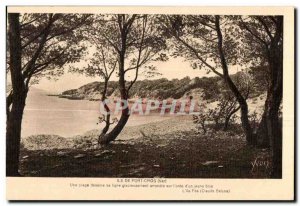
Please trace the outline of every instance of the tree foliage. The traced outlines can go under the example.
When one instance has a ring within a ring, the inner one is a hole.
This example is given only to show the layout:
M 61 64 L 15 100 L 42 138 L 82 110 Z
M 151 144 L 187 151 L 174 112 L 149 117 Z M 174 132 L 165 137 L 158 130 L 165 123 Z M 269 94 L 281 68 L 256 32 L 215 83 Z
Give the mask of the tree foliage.
M 7 122 L 6 142 L 7 144 L 7 175 L 18 175 L 20 142 L 21 136 L 21 128 L 24 109 L 26 104 L 26 100 L 30 85 L 38 82 L 41 77 L 51 78 L 62 74 L 64 65 L 78 61 L 85 50 L 84 44 L 81 44 L 82 40 L 81 34 L 78 29 L 89 23 L 89 15 L 73 14 L 43 14 L 27 13 L 21 14 L 16 13 L 12 14 L 8 14 L 9 24 L 9 32 L 7 58 L 7 72 L 11 79 L 12 89 L 8 94 L 6 98 Z

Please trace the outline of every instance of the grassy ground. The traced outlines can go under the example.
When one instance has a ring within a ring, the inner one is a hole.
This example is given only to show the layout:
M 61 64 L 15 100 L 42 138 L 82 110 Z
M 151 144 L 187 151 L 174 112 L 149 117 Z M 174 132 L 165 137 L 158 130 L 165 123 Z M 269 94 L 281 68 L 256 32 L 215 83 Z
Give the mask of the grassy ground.
M 116 141 L 110 145 L 101 148 L 87 149 L 82 148 L 78 149 L 70 148 L 61 149 L 33 150 L 22 149 L 21 154 L 21 174 L 25 176 L 54 177 L 146 177 L 150 178 L 154 177 L 177 178 L 269 178 L 270 167 L 269 164 L 269 151 L 260 149 L 251 148 L 247 146 L 244 137 L 237 132 L 226 132 L 221 131 L 217 132 L 211 131 L 206 135 L 200 134 L 193 130 L 188 131 L 177 131 L 168 133 L 161 135 L 143 135 L 143 137 L 128 140 Z

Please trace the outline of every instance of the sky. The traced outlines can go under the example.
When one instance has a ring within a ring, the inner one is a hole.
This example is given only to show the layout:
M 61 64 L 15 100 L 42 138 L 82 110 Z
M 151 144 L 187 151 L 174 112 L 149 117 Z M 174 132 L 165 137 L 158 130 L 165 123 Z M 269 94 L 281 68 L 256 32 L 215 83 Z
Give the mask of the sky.
M 195 70 L 190 66 L 189 62 L 185 61 L 182 57 L 177 58 L 171 58 L 165 62 L 160 62 L 156 64 L 157 70 L 163 75 L 156 76 L 151 79 L 164 78 L 171 79 L 176 78 L 181 79 L 187 76 L 191 78 L 200 77 L 198 78 L 205 77 L 214 76 L 213 72 L 209 74 L 204 70 L 198 70 L 200 69 Z M 76 89 L 88 83 L 95 81 L 103 81 L 98 77 L 93 78 L 91 77 L 87 77 L 81 74 L 75 74 L 66 72 L 65 74 L 60 77 L 55 82 L 54 80 L 42 79 L 39 84 L 33 86 L 36 88 L 44 90 L 52 94 L 57 94 L 70 89 Z M 233 68 L 230 73 L 235 73 L 239 70 Z M 146 78 L 139 75 L 138 80 L 142 80 Z M 117 80 L 117 76 L 112 76 L 111 80 Z
M 66 90 L 71 89 L 75 89 L 85 84 L 95 81 L 103 81 L 98 77 L 93 78 L 91 77 L 87 77 L 82 74 L 75 74 L 66 72 L 63 76 L 59 77 L 57 81 L 45 79 L 42 79 L 38 85 L 34 85 L 34 87 L 50 92 L 55 93 L 60 93 Z M 183 58 L 175 58 L 177 59 L 172 58 L 165 62 L 160 62 L 156 64 L 157 69 L 162 75 L 157 76 L 150 79 L 164 78 L 171 79 L 176 78 L 180 79 L 187 76 L 191 78 L 200 77 L 206 74 L 206 72 L 199 70 L 193 70 L 188 61 L 187 63 Z M 117 77 L 115 75 L 111 77 L 111 80 L 117 80 Z M 145 79 L 145 76 L 139 76 L 138 79 L 139 80 Z

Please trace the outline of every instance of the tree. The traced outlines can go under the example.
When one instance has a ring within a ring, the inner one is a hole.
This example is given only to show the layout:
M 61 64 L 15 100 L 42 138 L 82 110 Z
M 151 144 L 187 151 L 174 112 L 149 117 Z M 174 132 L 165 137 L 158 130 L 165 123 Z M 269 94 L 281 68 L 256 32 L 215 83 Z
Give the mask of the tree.
M 8 13 L 8 38 L 7 73 L 11 78 L 12 89 L 9 93 L 6 99 L 7 121 L 6 142 L 7 148 L 6 170 L 7 176 L 13 176 L 18 175 L 19 155 L 22 119 L 27 95 L 31 85 L 37 83 L 39 79 L 43 77 L 52 78 L 63 73 L 63 66 L 69 63 L 79 61 L 79 57 L 83 54 L 85 47 L 81 42 L 82 38 L 81 34 L 76 30 L 89 22 L 89 15 L 65 14 L 12 14 Z
M 239 103 L 241 110 L 241 120 L 248 144 L 257 146 L 270 147 L 272 151 L 273 163 L 273 177 L 281 177 L 282 141 L 281 121 L 279 117 L 280 105 L 282 100 L 283 42 L 283 16 L 219 16 L 167 16 L 163 22 L 167 22 L 167 33 L 180 44 L 174 45 L 175 52 L 175 56 L 184 56 L 191 62 L 194 68 L 205 68 L 223 78 Z M 232 80 L 229 74 L 229 66 L 239 64 L 243 64 L 246 66 L 254 65 L 259 66 L 267 66 L 268 70 L 268 87 L 267 98 L 261 122 L 256 134 L 255 135 L 248 116 L 248 106 L 245 98 L 241 93 Z
M 237 100 L 227 86 L 223 84 L 219 84 L 219 91 L 213 96 L 217 96 L 215 100 L 219 102 L 215 108 L 205 111 L 205 104 L 201 105 L 202 111 L 199 115 L 193 117 L 194 123 L 198 124 L 205 134 L 207 129 L 206 128 L 207 124 L 214 123 L 214 129 L 220 129 L 222 128 L 225 132 L 228 128 L 230 123 L 234 123 L 236 118 L 235 113 L 239 111 L 240 107 Z M 236 86 L 246 99 L 247 99 L 253 91 L 251 87 L 252 87 L 252 79 L 248 73 L 242 72 L 238 72 L 231 77 Z
M 222 78 L 238 102 L 240 107 L 242 127 L 246 136 L 247 142 L 250 146 L 255 144 L 254 140 L 253 131 L 250 124 L 248 116 L 248 105 L 246 99 L 233 81 L 229 73 L 229 67 L 232 65 L 237 65 L 241 63 L 238 57 L 241 54 L 239 28 L 233 24 L 231 20 L 225 16 L 220 17 L 219 15 L 213 16 L 193 15 L 183 16 L 174 15 L 170 16 L 164 16 L 163 20 L 165 28 L 165 32 L 176 42 L 173 46 L 174 52 L 173 56 L 183 56 L 189 61 L 190 61 L 193 68 L 207 69 L 208 73 L 211 72 Z
M 19 14 L 8 14 L 9 30 L 8 35 L 9 41 L 9 45 L 10 59 L 9 64 L 10 64 L 12 87 L 15 95 L 11 96 L 11 101 L 15 102 L 10 109 L 10 113 L 7 118 L 8 124 L 7 123 L 6 146 L 7 151 L 6 156 L 7 156 L 6 163 L 6 172 L 8 176 L 17 176 L 18 174 L 19 153 L 20 145 L 20 139 L 22 116 L 23 110 L 25 106 L 25 98 L 23 94 L 26 92 L 25 87 L 22 76 L 21 61 L 21 42 L 20 33 Z
M 122 111 L 120 119 L 116 125 L 109 133 L 102 135 L 99 141 L 100 144 L 107 144 L 112 141 L 115 140 L 126 124 L 130 115 L 127 105 L 130 94 L 130 90 L 137 80 L 141 69 L 147 69 L 150 73 L 153 72 L 155 67 L 151 63 L 154 61 L 162 61 L 166 60 L 166 56 L 161 51 L 167 48 L 166 47 L 165 39 L 161 38 L 156 27 L 156 20 L 155 16 L 149 15 L 127 15 L 119 14 L 117 15 L 100 15 L 96 17 L 98 24 L 94 27 L 97 35 L 105 45 L 109 45 L 113 49 L 116 54 L 115 58 L 117 62 L 119 83 L 120 98 L 122 101 Z M 130 72 L 133 76 L 130 81 L 126 81 Z
M 94 77 L 96 76 L 101 78 L 104 82 L 104 86 L 100 88 L 101 92 L 101 102 L 106 112 L 99 117 L 99 123 L 105 122 L 105 125 L 100 134 L 98 140 L 99 145 L 102 139 L 109 129 L 110 125 L 111 125 L 117 122 L 116 117 L 111 123 L 111 117 L 109 105 L 105 102 L 107 98 L 107 92 L 109 81 L 111 78 L 117 67 L 118 62 L 116 58 L 118 54 L 116 52 L 109 44 L 109 43 L 97 35 L 98 32 L 95 32 L 95 30 L 90 30 L 86 37 L 90 44 L 94 46 L 95 51 L 92 55 L 92 57 L 87 60 L 88 66 L 80 68 L 76 67 L 71 68 L 72 72 L 84 73 L 88 76 Z M 98 23 L 95 21 L 92 27 L 97 27 Z
M 239 103 L 235 97 L 230 90 L 228 90 L 225 85 L 224 91 L 223 89 L 222 95 L 221 108 L 225 108 L 224 109 L 220 111 L 223 111 L 224 121 L 224 125 L 222 129 L 227 130 L 230 121 L 233 116 L 236 112 L 240 110 L 240 106 Z M 253 89 L 253 78 L 246 72 L 239 72 L 231 77 L 234 83 L 238 89 L 245 99 L 246 101 L 254 90 Z
M 267 67 L 267 73 L 268 77 L 267 82 L 268 91 L 261 122 L 257 132 L 257 141 L 261 147 L 270 147 L 272 151 L 272 158 L 273 164 L 272 177 L 281 178 L 282 174 L 282 124 L 279 117 L 280 109 L 280 105 L 282 100 L 283 78 L 283 16 L 253 16 L 255 17 L 239 18 L 240 27 L 245 31 L 245 45 L 248 46 L 248 50 L 256 53 L 256 59 L 250 61 L 254 64 L 259 64 Z M 251 55 L 250 51 L 247 57 L 251 60 L 252 55 Z

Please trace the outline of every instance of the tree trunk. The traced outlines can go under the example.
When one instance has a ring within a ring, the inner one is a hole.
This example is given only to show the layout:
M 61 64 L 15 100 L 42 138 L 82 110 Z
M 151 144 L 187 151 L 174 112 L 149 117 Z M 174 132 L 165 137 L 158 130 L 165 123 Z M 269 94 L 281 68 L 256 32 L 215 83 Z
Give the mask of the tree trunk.
M 105 125 L 101 132 L 100 136 L 99 134 L 98 142 L 100 145 L 101 140 L 108 131 L 110 126 L 110 114 L 109 114 L 110 111 L 107 105 L 105 105 L 106 112 L 108 112 L 108 114 L 105 115 Z
M 241 120 L 243 129 L 246 135 L 246 139 L 248 144 L 251 145 L 256 145 L 255 137 L 254 137 L 252 128 L 248 118 L 248 106 L 246 102 L 246 101 L 244 102 L 239 102 L 239 103 L 241 107 Z
M 104 104 L 104 109 L 105 107 L 106 114 L 104 114 L 105 118 L 104 116 L 105 120 L 104 118 L 105 125 L 100 134 L 98 138 L 98 144 L 101 144 L 101 141 L 104 137 L 108 131 L 110 126 L 110 110 L 107 104 Z M 102 97 L 101 100 L 103 104 L 106 99 L 106 95 L 108 83 L 108 79 L 105 79 L 104 86 L 102 93 Z
M 272 177 L 277 178 L 281 178 L 282 172 L 282 123 L 279 118 L 279 109 L 282 97 L 282 89 L 281 92 L 275 89 L 273 92 L 276 94 L 271 94 L 267 96 L 267 99 L 265 105 L 265 110 L 262 117 L 257 133 L 257 140 L 260 147 L 271 148 L 272 161 L 273 165 L 272 173 Z
M 270 146 L 270 141 L 268 133 L 267 122 L 267 114 L 266 110 L 265 110 L 262 115 L 261 120 L 258 126 L 256 134 L 256 138 L 257 146 L 263 148 L 269 148 Z M 266 103 L 265 106 L 266 108 Z M 268 97 L 267 98 L 268 100 Z
M 236 107 L 238 108 L 235 108 L 226 116 L 223 129 L 225 131 L 228 129 L 229 123 L 232 116 L 233 115 L 240 109 L 240 107 Z
M 278 132 L 282 133 L 281 132 L 281 124 L 279 118 L 279 110 L 282 99 L 282 68 L 281 68 L 275 82 L 270 84 L 264 108 L 264 112 L 262 116 L 262 118 L 257 131 L 257 141 L 259 146 L 269 148 L 267 147 L 272 147 L 273 135 L 277 135 Z M 274 66 L 278 66 L 281 64 L 276 61 L 278 63 L 273 63 Z
M 99 142 L 101 144 L 107 144 L 115 140 L 120 133 L 122 131 L 128 120 L 130 115 L 129 114 L 129 110 L 127 105 L 126 108 L 122 109 L 122 113 L 120 119 L 117 124 L 112 130 L 112 131 L 107 134 L 104 135 Z M 121 99 L 127 101 L 128 99 L 127 93 L 125 85 L 124 73 L 123 75 L 120 75 L 119 82 L 121 97 Z M 122 103 L 123 105 L 123 102 Z M 127 104 L 128 106 L 128 103 Z
M 6 140 L 6 175 L 9 176 L 19 176 L 18 167 L 19 169 L 19 155 L 20 149 L 21 133 L 21 129 L 23 114 L 24 108 L 25 106 L 26 94 L 22 94 L 17 97 L 17 100 L 13 101 L 12 107 L 9 113 L 8 120 L 7 118 Z
M 124 75 L 125 75 L 124 69 L 125 65 L 126 42 L 126 37 L 127 33 L 124 29 L 121 29 L 122 48 L 119 54 L 119 87 L 121 98 L 122 101 L 126 101 L 127 102 L 126 108 L 122 108 L 122 113 L 120 119 L 117 124 L 112 130 L 112 131 L 105 135 L 104 136 L 99 142 L 99 143 L 104 145 L 108 144 L 112 141 L 114 141 L 121 132 L 126 124 L 128 120 L 130 115 L 129 116 L 128 101 L 127 103 L 128 98 L 128 92 L 126 88 Z
M 28 89 L 25 86 L 22 74 L 21 63 L 21 45 L 20 34 L 19 13 L 9 13 L 8 16 L 9 27 L 8 38 L 9 38 L 10 66 L 11 79 L 13 94 L 11 98 L 11 109 L 7 108 L 7 117 L 6 140 L 6 176 L 18 176 L 20 144 L 21 136 L 21 127 L 24 108 Z
M 223 36 L 220 28 L 220 24 L 219 20 L 220 18 L 217 14 L 215 17 L 215 23 L 218 39 L 218 51 L 222 67 L 223 73 L 223 78 L 225 82 L 236 98 L 240 106 L 241 110 L 241 120 L 243 129 L 246 136 L 247 143 L 250 145 L 254 145 L 256 144 L 255 139 L 253 133 L 253 131 L 248 118 L 248 106 L 246 100 L 240 92 L 232 80 L 229 74 L 228 70 L 228 66 L 226 60 L 225 54 L 223 50 Z
M 230 117 L 228 115 L 225 119 L 224 124 L 223 131 L 227 131 L 229 126 Z
M 282 63 L 278 62 L 278 58 L 274 58 L 273 62 L 271 65 L 272 70 L 278 70 L 272 73 L 277 73 L 277 77 L 270 86 L 265 104 L 265 109 L 257 132 L 257 136 L 259 144 L 259 146 L 264 147 L 271 147 L 272 158 L 273 164 L 272 177 L 277 178 L 281 178 L 282 172 L 282 124 L 279 118 L 279 110 L 282 99 L 282 88 L 283 84 L 282 79 Z M 277 69 L 274 67 L 279 67 Z
M 122 114 L 120 119 L 117 124 L 112 130 L 112 131 L 105 135 L 100 139 L 99 143 L 103 145 L 108 144 L 112 141 L 114 141 L 123 129 L 127 122 L 129 118 L 128 109 L 129 108 L 122 110 Z
M 117 124 L 112 130 L 112 131 L 107 134 L 104 135 L 99 142 L 101 144 L 107 144 L 115 140 L 120 133 L 122 131 L 128 120 L 130 115 L 129 114 L 129 110 L 127 105 L 126 108 L 122 109 L 122 113 L 120 119 Z M 124 74 L 122 78 L 120 74 L 120 78 L 119 82 L 120 86 L 121 99 L 127 101 L 128 99 L 127 93 L 125 85 Z M 123 102 L 122 103 L 123 105 Z M 128 106 L 128 103 L 127 104 Z
M 276 19 L 276 32 L 270 44 L 270 46 L 267 50 L 267 58 L 269 66 L 270 81 L 263 116 L 257 132 L 257 137 L 260 144 L 262 146 L 271 148 L 272 160 L 272 178 L 282 178 L 282 124 L 279 118 L 279 114 L 280 106 L 282 100 L 283 82 L 283 47 L 282 43 L 283 25 L 283 17 L 279 16 Z

